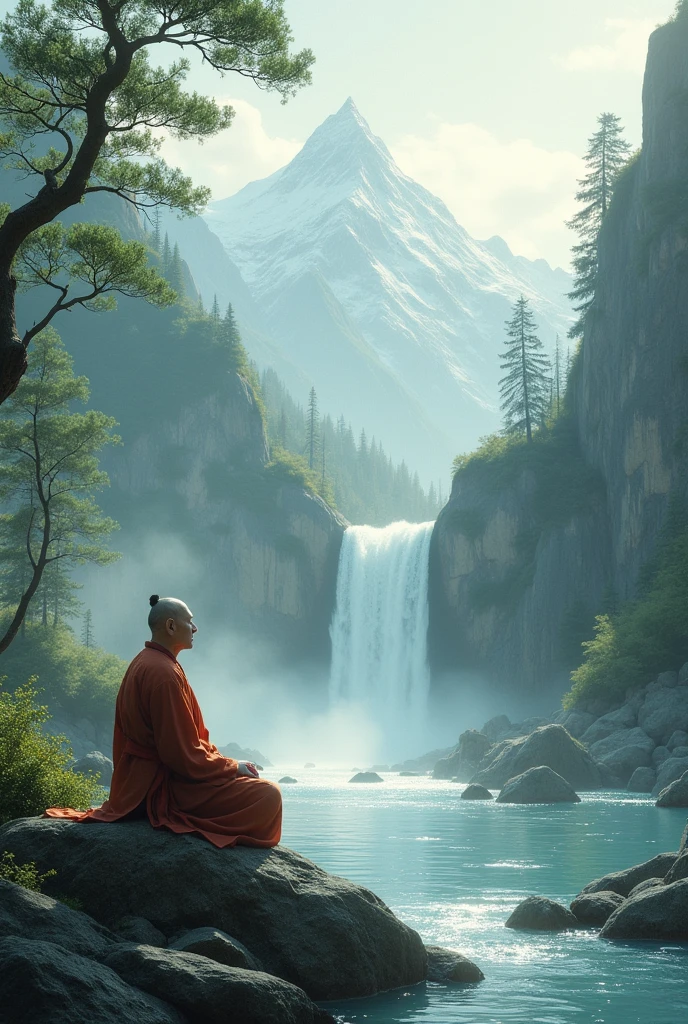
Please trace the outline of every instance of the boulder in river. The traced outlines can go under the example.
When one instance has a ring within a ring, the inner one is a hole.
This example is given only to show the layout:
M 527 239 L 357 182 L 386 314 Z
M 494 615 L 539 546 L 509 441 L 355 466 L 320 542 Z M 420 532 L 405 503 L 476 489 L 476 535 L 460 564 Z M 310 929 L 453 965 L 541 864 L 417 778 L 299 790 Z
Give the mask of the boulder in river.
M 586 926 L 601 927 L 611 915 L 624 901 L 624 897 L 610 890 L 582 894 L 575 898 L 569 907 L 571 911 L 581 925 Z
M 656 772 L 654 768 L 650 767 L 637 767 L 633 773 L 628 783 L 627 788 L 629 792 L 648 794 L 652 791 L 656 781 Z
M 600 933 L 601 937 L 611 939 L 667 941 L 688 941 L 688 878 L 671 883 L 655 887 L 627 899 L 610 917 Z
M 496 799 L 498 803 L 539 803 L 580 802 L 580 798 L 566 780 L 547 766 L 539 766 L 530 769 L 506 782 Z
M 287 775 L 288 776 L 284 776 L 278 780 L 279 784 L 295 784 L 299 781 L 295 778 Z
M 493 799 L 492 793 L 483 786 L 476 784 L 469 784 L 461 794 L 461 799 L 468 800 L 489 800 Z
M 651 878 L 664 877 L 676 859 L 677 853 L 660 853 L 649 860 L 620 871 L 613 872 L 592 881 L 584 887 L 579 895 L 607 890 L 615 891 L 626 898 L 633 888 L 641 882 Z
M 113 763 L 105 754 L 98 750 L 94 750 L 89 752 L 80 758 L 72 765 L 71 770 L 86 775 L 98 773 L 100 778 L 98 780 L 101 785 L 108 787 L 110 785 L 114 768 Z
M 573 739 L 561 725 L 552 724 L 538 728 L 527 737 L 507 741 L 490 752 L 481 764 L 478 771 L 469 781 L 481 784 L 489 788 L 500 788 L 510 779 L 534 767 L 546 766 L 566 780 L 575 789 L 598 789 L 603 784 L 600 771 L 593 759 L 581 743 Z
M 516 929 L 546 931 L 562 931 L 580 927 L 577 919 L 569 909 L 555 901 L 541 896 L 530 896 L 518 904 L 506 922 L 506 927 Z
M 313 999 L 330 1000 L 369 995 L 425 979 L 427 958 L 419 935 L 400 921 L 377 896 L 353 882 L 330 875 L 300 855 L 281 846 L 271 849 L 240 847 L 219 850 L 200 837 L 153 829 L 145 820 L 110 824 L 91 822 L 84 824 L 53 819 L 30 818 L 13 821 L 0 828 L 0 848 L 14 853 L 19 863 L 35 861 L 40 872 L 55 867 L 58 877 L 46 879 L 45 889 L 79 899 L 85 911 L 105 925 L 128 913 L 145 917 L 168 938 L 190 929 L 207 926 L 238 937 L 269 972 L 303 988 Z
M 385 782 L 375 771 L 366 771 L 364 772 L 360 772 L 353 776 L 349 781 L 351 783 L 374 783 Z
M 483 733 L 470 729 L 461 734 L 458 745 L 450 754 L 438 760 L 433 769 L 433 778 L 448 779 L 456 777 L 460 782 L 467 782 L 476 771 L 478 766 L 493 745 L 491 740 Z
M 474 983 L 484 980 L 484 975 L 478 966 L 458 952 L 437 946 L 427 946 L 426 950 L 428 958 L 428 966 L 427 981 L 439 983 Z
M 656 802 L 656 806 L 661 807 L 688 807 L 688 770 L 682 776 L 660 792 Z

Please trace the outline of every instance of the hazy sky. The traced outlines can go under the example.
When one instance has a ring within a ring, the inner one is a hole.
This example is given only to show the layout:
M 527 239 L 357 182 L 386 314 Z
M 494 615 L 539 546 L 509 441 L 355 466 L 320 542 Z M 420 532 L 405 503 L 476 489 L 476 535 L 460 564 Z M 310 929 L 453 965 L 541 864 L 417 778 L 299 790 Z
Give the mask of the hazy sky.
M 619 113 L 634 147 L 640 143 L 642 76 L 649 32 L 673 13 L 673 0 L 514 0 L 284 0 L 297 47 L 310 46 L 316 54 L 313 85 L 283 107 L 276 95 L 265 93 L 236 75 L 220 79 L 208 68 L 194 67 L 192 85 L 236 106 L 235 126 L 202 147 L 192 143 L 169 143 L 166 154 L 221 198 L 288 162 L 319 123 L 351 95 L 374 132 L 383 138 L 403 170 L 441 197 L 464 226 L 478 238 L 500 233 L 516 251 L 566 266 L 571 238 L 563 223 L 574 208 L 572 197 L 581 168 L 580 157 L 600 111 Z M 0 0 L 0 11 L 13 5 Z

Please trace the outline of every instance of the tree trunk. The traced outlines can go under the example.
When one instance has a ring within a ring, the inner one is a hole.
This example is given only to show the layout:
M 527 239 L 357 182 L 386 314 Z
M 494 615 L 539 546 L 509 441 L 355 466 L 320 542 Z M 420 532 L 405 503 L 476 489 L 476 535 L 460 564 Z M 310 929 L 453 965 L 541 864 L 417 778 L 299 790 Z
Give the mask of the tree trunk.
M 15 301 L 16 281 L 9 268 L 1 268 L 0 273 L 0 405 L 14 392 L 27 368 L 27 355 L 16 331 L 15 316 Z

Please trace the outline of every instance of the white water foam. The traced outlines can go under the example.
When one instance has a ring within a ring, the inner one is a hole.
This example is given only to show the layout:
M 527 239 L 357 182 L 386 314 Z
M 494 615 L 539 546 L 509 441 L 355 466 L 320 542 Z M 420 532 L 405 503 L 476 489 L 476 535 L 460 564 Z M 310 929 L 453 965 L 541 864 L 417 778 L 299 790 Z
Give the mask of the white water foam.
M 398 521 L 384 528 L 353 526 L 344 535 L 339 564 L 335 613 L 330 630 L 332 642 L 332 661 L 330 681 L 330 701 L 333 706 L 346 703 L 363 705 L 388 736 L 423 732 L 430 680 L 427 653 L 429 551 L 434 523 L 413 524 Z

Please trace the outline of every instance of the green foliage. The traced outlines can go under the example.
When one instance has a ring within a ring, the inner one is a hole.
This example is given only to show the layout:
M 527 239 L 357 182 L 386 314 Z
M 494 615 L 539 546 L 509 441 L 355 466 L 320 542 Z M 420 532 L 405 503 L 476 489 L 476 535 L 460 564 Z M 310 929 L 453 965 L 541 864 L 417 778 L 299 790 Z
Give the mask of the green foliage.
M 44 881 L 48 878 L 55 876 L 57 872 L 53 868 L 44 874 L 40 874 L 34 861 L 23 864 L 17 864 L 13 852 L 3 851 L 0 861 L 0 879 L 19 885 L 30 891 L 41 893 Z
M 536 324 L 529 302 L 522 294 L 514 305 L 511 318 L 506 324 L 507 342 L 500 366 L 506 373 L 499 383 L 500 397 L 500 406 L 504 414 L 505 431 L 512 433 L 525 433 L 528 444 L 532 441 L 533 427 L 543 423 L 548 413 L 551 399 L 550 363 L 543 350 L 543 345 L 536 333 Z
M 61 711 L 73 721 L 84 718 L 107 727 L 112 721 L 116 697 L 127 663 L 115 655 L 93 645 L 87 646 L 79 642 L 70 628 L 63 623 L 42 625 L 39 619 L 26 624 L 2 658 L 2 669 L 7 678 L 9 688 L 14 689 L 31 675 L 37 675 L 51 713 L 56 714 Z
M 660 544 L 657 556 L 641 581 L 640 595 L 636 600 L 623 604 L 617 614 L 598 615 L 594 639 L 583 644 L 585 654 L 583 662 L 572 674 L 572 687 L 564 700 L 564 707 L 572 707 L 584 700 L 601 698 L 610 702 L 622 696 L 626 689 L 645 683 L 659 671 L 674 666 L 678 667 L 688 659 L 688 528 L 685 524 L 672 536 L 672 528 Z
M 65 739 L 42 733 L 41 727 L 49 718 L 47 707 L 38 704 L 33 679 L 17 688 L 13 694 L 7 692 L 0 686 L 0 824 L 21 817 L 40 815 L 49 806 L 69 806 L 85 809 L 104 798 L 104 791 L 95 778 L 70 771 L 71 751 Z

